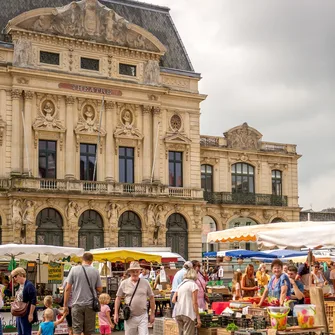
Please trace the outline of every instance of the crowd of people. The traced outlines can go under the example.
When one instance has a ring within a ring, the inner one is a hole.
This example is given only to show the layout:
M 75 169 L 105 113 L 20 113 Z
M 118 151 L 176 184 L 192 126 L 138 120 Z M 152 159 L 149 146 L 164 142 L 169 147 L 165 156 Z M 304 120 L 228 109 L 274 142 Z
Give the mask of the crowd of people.
M 97 311 L 99 321 L 100 333 L 104 335 L 110 335 L 122 316 L 124 323 L 126 335 L 148 335 L 148 323 L 154 323 L 156 310 L 153 289 L 149 283 L 150 271 L 135 261 L 131 262 L 118 288 L 114 305 L 111 309 L 111 297 L 107 294 L 102 292 L 102 285 L 99 273 L 92 265 L 93 255 L 85 252 L 82 259 L 82 265 L 73 267 L 63 284 L 64 293 L 63 312 L 53 307 L 53 301 L 52 296 L 44 296 L 44 306 L 43 321 L 39 326 L 38 335 L 53 335 L 55 327 L 66 318 L 69 329 L 69 335 L 90 335 L 95 333 L 95 321 Z M 283 305 L 288 298 L 298 304 L 304 303 L 304 298 L 311 285 L 327 288 L 334 294 L 335 282 L 335 265 L 332 261 L 327 268 L 313 259 L 311 265 L 308 260 L 297 268 L 294 264 L 283 264 L 278 258 L 271 263 L 271 273 L 265 264 L 260 264 L 256 272 L 253 264 L 247 264 L 244 273 L 239 269 L 234 272 L 232 280 L 232 293 L 234 301 L 242 298 L 260 296 L 259 307 L 263 304 L 266 298 L 270 297 L 278 300 L 279 305 Z M 202 270 L 202 265 L 198 260 L 185 262 L 182 268 L 176 272 L 171 283 L 169 277 L 158 271 L 153 287 L 171 285 L 171 296 L 170 303 L 173 317 L 176 319 L 180 333 L 185 335 L 194 334 L 196 327 L 201 327 L 200 312 L 208 309 L 209 301 L 206 288 L 208 281 L 218 279 L 218 268 L 212 268 L 208 273 Z M 16 323 L 19 335 L 32 335 L 32 324 L 37 321 L 37 294 L 35 286 L 27 279 L 26 272 L 23 268 L 19 267 L 11 271 L 11 277 L 16 286 L 15 301 L 26 304 L 25 313 L 17 317 Z M 122 299 L 129 309 L 131 317 L 127 318 L 125 309 L 122 305 Z M 0 309 L 3 304 L 3 295 L 0 293 Z M 94 307 L 98 300 L 100 304 L 98 310 Z M 148 309 L 147 300 L 150 308 Z

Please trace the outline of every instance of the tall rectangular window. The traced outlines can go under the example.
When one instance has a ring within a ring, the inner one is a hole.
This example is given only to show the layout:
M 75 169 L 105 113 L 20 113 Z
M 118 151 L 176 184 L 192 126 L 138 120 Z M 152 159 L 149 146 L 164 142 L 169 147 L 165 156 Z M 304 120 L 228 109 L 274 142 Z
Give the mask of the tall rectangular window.
M 281 196 L 282 194 L 282 172 L 278 170 L 272 170 L 272 194 L 274 195 Z
M 39 177 L 42 178 L 49 178 L 56 179 L 56 150 L 57 144 L 56 146 L 57 141 L 39 140 Z
M 128 147 L 119 147 L 119 182 L 126 183 L 134 183 L 134 148 Z
M 183 187 L 183 157 L 182 152 L 170 151 L 169 152 L 169 186 L 176 187 Z
M 80 144 L 80 179 L 83 180 L 93 181 L 94 168 L 96 157 L 96 152 L 97 146 L 94 144 Z M 96 177 L 97 173 L 95 173 L 94 181 L 96 181 Z
M 211 165 L 209 165 L 203 164 L 205 165 L 201 165 L 201 189 L 202 187 L 205 191 L 206 192 L 212 192 L 213 190 L 213 169 Z

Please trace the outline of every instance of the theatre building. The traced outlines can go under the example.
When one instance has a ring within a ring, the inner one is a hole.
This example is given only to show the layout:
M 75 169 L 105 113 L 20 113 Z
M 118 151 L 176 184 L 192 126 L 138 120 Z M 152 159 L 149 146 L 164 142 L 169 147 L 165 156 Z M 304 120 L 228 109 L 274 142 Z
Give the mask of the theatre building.
M 295 145 L 264 142 L 261 133 L 245 123 L 229 130 L 222 124 L 223 137 L 200 136 L 200 104 L 207 96 L 198 92 L 200 74 L 195 72 L 167 8 L 128 0 L 116 1 L 85 0 L 74 2 L 62 0 L 12 0 L 2 5 L 0 16 L 1 39 L 0 44 L 0 203 L 1 243 L 23 243 L 79 246 L 87 249 L 111 246 L 129 247 L 150 246 L 168 246 L 186 258 L 201 258 L 201 252 L 207 247 L 203 242 L 208 231 L 241 225 L 293 220 L 299 220 L 297 176 L 297 154 Z

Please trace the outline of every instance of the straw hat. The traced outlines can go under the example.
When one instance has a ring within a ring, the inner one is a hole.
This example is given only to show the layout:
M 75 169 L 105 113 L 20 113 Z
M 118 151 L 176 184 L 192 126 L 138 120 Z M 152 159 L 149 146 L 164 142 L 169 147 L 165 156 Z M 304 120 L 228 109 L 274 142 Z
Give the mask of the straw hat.
M 127 268 L 127 272 L 131 270 L 142 270 L 142 269 L 138 261 L 132 261 L 130 264 L 128 270 Z

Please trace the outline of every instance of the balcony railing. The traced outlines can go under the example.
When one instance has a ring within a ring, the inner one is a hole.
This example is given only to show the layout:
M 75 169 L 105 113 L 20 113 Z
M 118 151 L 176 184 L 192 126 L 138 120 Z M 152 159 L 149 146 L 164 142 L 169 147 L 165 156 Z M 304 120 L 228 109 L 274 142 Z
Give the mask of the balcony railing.
M 269 194 L 240 193 L 218 192 L 204 192 L 204 199 L 210 203 L 215 204 L 235 204 L 248 205 L 269 206 L 287 206 L 287 196 L 280 196 Z
M 59 193 L 66 193 L 68 192 L 82 194 L 89 194 L 131 196 L 175 197 L 179 198 L 200 199 L 204 198 L 202 189 L 171 187 L 164 185 L 143 184 L 137 183 L 132 184 L 124 183 L 119 183 L 99 182 L 75 180 L 61 180 L 51 179 L 29 178 L 14 178 L 10 179 L 0 179 L 0 190 L 41 191 Z

